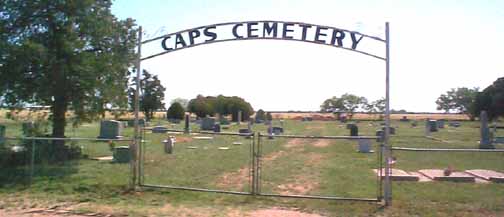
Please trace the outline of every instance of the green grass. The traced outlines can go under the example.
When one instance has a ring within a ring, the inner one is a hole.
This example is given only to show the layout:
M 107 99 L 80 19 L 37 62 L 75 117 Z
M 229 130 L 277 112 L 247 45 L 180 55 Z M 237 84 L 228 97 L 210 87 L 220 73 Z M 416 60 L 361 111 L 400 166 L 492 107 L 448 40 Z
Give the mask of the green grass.
M 128 214 L 133 216 L 170 215 L 177 216 L 176 212 L 186 209 L 199 213 L 208 213 L 212 216 L 224 216 L 232 210 L 243 212 L 268 207 L 281 207 L 319 213 L 329 216 L 473 216 L 504 215 L 504 184 L 453 183 L 435 182 L 423 183 L 393 182 L 393 206 L 384 210 L 380 204 L 369 203 L 243 196 L 170 190 L 158 190 L 146 189 L 137 193 L 127 191 L 130 174 L 129 165 L 98 161 L 87 159 L 82 159 L 55 165 L 41 164 L 36 166 L 30 181 L 30 167 L 1 168 L 0 207 L 11 208 L 29 206 L 42 207 L 61 202 L 80 203 L 78 210 L 88 210 Z M 326 140 L 326 146 L 320 147 L 314 145 L 321 140 L 313 139 L 297 139 L 277 138 L 270 140 L 266 137 L 261 140 L 262 153 L 261 188 L 262 193 L 286 193 L 285 186 L 312 186 L 303 194 L 314 195 L 373 198 L 377 196 L 378 187 L 376 177 L 370 170 L 378 167 L 377 153 L 371 154 L 356 153 L 356 141 L 340 140 Z M 182 186 L 247 192 L 250 188 L 248 173 L 241 177 L 239 171 L 250 168 L 250 161 L 252 140 L 238 136 L 216 136 L 211 140 L 195 140 L 176 143 L 173 154 L 165 154 L 161 141 L 169 135 L 147 133 L 145 139 L 144 181 L 148 184 Z M 393 155 L 397 158 L 396 168 L 412 171 L 421 169 L 444 168 L 451 166 L 458 170 L 471 169 L 490 169 L 504 172 L 504 153 L 451 153 L 394 151 Z M 432 134 L 435 140 L 423 137 L 423 124 L 415 129 L 405 122 L 393 122 L 397 133 L 390 139 L 393 146 L 407 147 L 478 148 L 479 131 L 477 122 L 463 122 L 460 128 L 448 127 Z M 333 122 L 317 122 L 285 121 L 285 134 L 302 135 L 349 135 L 344 124 Z M 107 156 L 112 154 L 107 143 L 80 141 L 74 144 L 83 147 L 83 153 L 90 157 Z M 67 136 L 95 138 L 99 133 L 99 123 L 90 123 L 76 129 L 68 128 Z M 374 135 L 380 123 L 363 121 L 358 123 L 360 135 Z M 7 125 L 7 136 L 20 136 L 20 123 L 0 119 L 0 124 Z M 267 126 L 257 123 L 253 129 L 264 133 Z M 240 126 L 232 125 L 228 131 L 237 132 L 239 128 L 246 128 L 245 123 Z M 132 136 L 132 128 L 126 128 L 123 133 L 127 138 Z M 226 175 L 232 184 L 226 185 L 220 183 Z M 191 138 L 197 135 L 177 135 L 178 139 Z M 181 129 L 183 124 L 178 124 L 170 127 Z M 295 189 L 286 188 L 289 193 L 296 193 Z M 219 150 L 218 147 L 229 147 L 229 150 Z M 9 141 L 10 145 L 14 145 L 16 141 Z M 239 141 L 243 145 L 232 145 Z M 115 145 L 126 145 L 129 143 L 119 143 Z M 197 149 L 188 149 L 190 145 Z M 166 204 L 170 204 L 171 208 L 166 208 Z M 166 121 L 159 123 L 169 125 Z

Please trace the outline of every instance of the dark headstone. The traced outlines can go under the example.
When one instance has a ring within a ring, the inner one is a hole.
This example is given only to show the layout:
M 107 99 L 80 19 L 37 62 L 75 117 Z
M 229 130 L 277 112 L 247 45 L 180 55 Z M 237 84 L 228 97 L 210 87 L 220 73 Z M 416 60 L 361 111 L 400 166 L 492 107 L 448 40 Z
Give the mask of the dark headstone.
M 417 127 L 418 123 L 417 121 L 413 121 L 411 124 L 412 127 Z
M 5 142 L 5 135 L 6 127 L 4 125 L 0 125 L 0 149 L 2 149 Z
M 250 134 L 251 132 L 249 129 L 245 128 L 243 129 L 239 129 L 239 134 Z
M 201 130 L 213 130 L 213 128 L 215 124 L 215 120 L 214 118 L 206 117 L 201 120 L 201 126 L 200 124 Z
M 410 120 L 406 117 L 408 116 L 404 116 L 399 120 L 402 122 L 409 122 Z
M 216 133 L 221 132 L 221 128 L 220 124 L 214 124 L 213 131 L 214 132 L 218 132 Z
M 429 131 L 430 132 L 437 132 L 438 130 L 438 125 L 436 120 L 429 120 L 428 123 L 429 129 L 428 127 Z
M 443 119 L 439 119 L 441 120 L 437 120 L 437 122 L 438 128 L 442 129 L 445 128 L 445 120 Z
M 355 125 L 351 125 L 350 128 L 350 136 L 358 136 L 358 127 Z
M 119 121 L 112 120 L 108 121 L 101 121 L 100 124 L 100 135 L 97 137 L 100 139 L 118 139 L 122 138 L 121 133 L 122 135 L 122 123 Z
M 169 130 L 165 127 L 161 126 L 157 126 L 152 128 L 152 133 L 165 133 Z
M 378 137 L 380 137 L 375 140 L 378 142 L 383 142 L 384 140 L 385 134 L 383 130 L 377 130 L 375 135 Z
M 461 125 L 461 123 L 459 122 L 453 121 L 455 122 L 449 122 L 449 126 L 454 127 L 460 127 Z
M 127 146 L 120 146 L 114 148 L 113 159 L 114 162 L 119 163 L 129 163 L 131 158 L 130 148 Z
M 350 123 L 346 125 L 346 129 L 350 129 L 354 126 L 357 126 L 353 123 Z
M 190 133 L 190 115 L 188 114 L 186 114 L 185 117 L 184 132 L 186 133 Z
M 281 127 L 272 127 L 272 133 L 276 135 L 279 135 L 283 133 L 284 131 L 285 130 Z

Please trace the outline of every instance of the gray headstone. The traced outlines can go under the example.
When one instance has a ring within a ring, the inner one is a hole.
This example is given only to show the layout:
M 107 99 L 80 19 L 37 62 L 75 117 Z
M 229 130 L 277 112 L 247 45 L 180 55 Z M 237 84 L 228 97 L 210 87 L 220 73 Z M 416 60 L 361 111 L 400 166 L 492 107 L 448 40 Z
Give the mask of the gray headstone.
M 503 144 L 504 142 L 504 137 L 495 137 L 494 139 L 494 143 L 496 143 Z
M 449 126 L 454 127 L 459 127 L 462 125 L 460 124 L 462 123 L 458 122 L 454 121 L 456 122 L 451 122 L 450 121 Z
M 206 117 L 201 120 L 201 126 L 200 124 L 201 130 L 213 130 L 213 128 L 215 124 L 215 120 L 214 118 Z
M 188 114 L 186 114 L 185 117 L 184 132 L 186 133 L 190 133 L 190 115 Z
M 425 136 L 430 136 L 431 132 L 431 131 L 430 122 L 429 124 L 430 120 L 428 119 L 426 119 L 425 124 Z
M 119 121 L 112 120 L 108 121 L 101 121 L 100 126 L 100 135 L 97 137 L 100 139 L 118 139 L 122 138 L 121 133 L 122 135 L 122 123 Z
M 481 111 L 480 116 L 480 141 L 479 148 L 482 149 L 491 149 L 496 148 L 491 144 L 490 131 L 488 125 L 488 119 L 486 111 Z
M 441 119 L 439 120 L 437 120 L 437 122 L 438 128 L 442 129 L 445 128 L 445 120 Z
M 174 138 L 169 138 L 165 140 L 163 140 L 164 150 L 166 154 L 172 154 L 173 150 L 173 149 L 175 142 L 173 139 Z
M 371 146 L 372 144 L 370 139 L 360 139 L 358 140 L 358 144 L 359 150 L 357 150 L 361 153 L 372 153 Z
M 168 130 L 168 128 L 161 126 L 157 126 L 153 128 L 152 129 L 152 133 L 166 133 Z
M 237 116 L 237 123 L 240 124 L 241 124 L 242 119 L 243 121 L 242 116 L 242 112 L 243 111 L 239 110 Z

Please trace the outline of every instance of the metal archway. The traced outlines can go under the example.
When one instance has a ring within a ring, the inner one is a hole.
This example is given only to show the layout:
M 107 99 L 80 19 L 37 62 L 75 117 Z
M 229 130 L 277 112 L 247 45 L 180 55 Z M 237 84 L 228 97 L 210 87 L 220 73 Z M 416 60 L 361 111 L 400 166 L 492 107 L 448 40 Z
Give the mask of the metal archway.
M 183 49 L 220 42 L 247 40 L 280 40 L 304 42 L 335 47 L 354 52 L 385 61 L 385 70 L 386 74 L 385 85 L 385 97 L 386 101 L 385 112 L 385 121 L 386 127 L 383 145 L 384 149 L 383 151 L 385 162 L 385 178 L 383 192 L 386 205 L 391 205 L 391 182 L 390 178 L 391 170 L 389 162 L 391 146 L 389 142 L 390 128 L 390 85 L 390 52 L 389 47 L 390 43 L 389 26 L 388 22 L 385 23 L 385 40 L 379 37 L 339 28 L 321 25 L 311 24 L 300 22 L 274 21 L 270 20 L 263 20 L 259 21 L 230 22 L 201 26 L 180 31 L 142 41 L 142 26 L 139 27 L 138 45 L 136 66 L 137 77 L 140 77 L 141 65 L 142 61 Z M 141 141 L 139 123 L 139 78 L 136 82 L 135 105 L 135 125 L 134 136 L 135 138 L 133 160 L 131 164 L 132 172 L 132 178 L 131 183 L 136 186 L 142 184 L 140 177 L 140 161 L 138 161 L 141 151 Z M 373 51 L 368 51 L 358 46 L 363 39 L 375 42 L 379 44 L 385 45 L 385 56 L 374 54 Z M 148 55 L 142 58 L 142 46 L 159 40 L 161 50 Z

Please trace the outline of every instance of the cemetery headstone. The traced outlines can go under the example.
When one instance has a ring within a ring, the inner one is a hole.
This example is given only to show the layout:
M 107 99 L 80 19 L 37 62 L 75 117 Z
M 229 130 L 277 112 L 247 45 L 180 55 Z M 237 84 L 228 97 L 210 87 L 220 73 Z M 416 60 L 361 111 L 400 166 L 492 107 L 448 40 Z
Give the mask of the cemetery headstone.
M 130 148 L 127 146 L 120 146 L 114 148 L 113 157 L 113 161 L 117 163 L 129 163 L 131 158 Z
M 200 126 L 201 130 L 213 130 L 213 126 L 215 125 L 215 119 L 210 117 L 206 117 L 202 119 L 201 124 Z
M 161 126 L 157 126 L 152 128 L 152 133 L 165 133 L 169 130 L 165 127 Z
M 495 148 L 492 144 L 492 142 L 490 136 L 490 131 L 488 125 L 488 119 L 486 111 L 481 111 L 480 116 L 480 141 L 479 148 L 482 149 L 491 149 Z
M 284 119 L 280 120 L 280 125 L 283 129 L 284 125 L 284 120 L 282 120 Z
M 213 131 L 214 132 L 218 132 L 216 133 L 221 132 L 221 128 L 220 124 L 214 124 Z
M 164 140 L 163 139 L 164 150 L 166 154 L 172 154 L 174 145 L 175 145 L 175 142 L 173 137 L 169 137 L 168 139 Z
M 267 128 L 268 138 L 269 139 L 274 139 L 273 134 L 273 127 L 272 129 L 271 125 Z
M 5 135 L 6 127 L 4 125 L 0 125 L 0 149 L 2 149 L 5 142 Z
M 452 121 L 454 122 L 449 122 L 449 126 L 454 127 L 460 127 L 461 125 L 461 123 L 457 121 Z
M 185 119 L 184 132 L 186 133 L 190 133 L 190 115 L 188 114 L 185 115 Z
M 97 137 L 100 139 L 118 139 L 122 138 L 121 133 L 122 135 L 122 125 L 120 121 L 110 120 L 100 121 L 100 135 Z
M 283 134 L 284 130 L 282 127 L 272 127 L 272 133 L 276 135 L 278 135 Z
M 438 130 L 438 124 L 436 120 L 429 120 L 428 125 L 429 123 L 429 131 L 432 132 L 437 132 Z
M 363 153 L 372 153 L 371 146 L 372 144 L 370 139 L 359 139 L 358 142 L 358 152 Z
M 437 124 L 438 126 L 437 127 L 441 129 L 445 128 L 445 120 L 443 119 L 439 119 L 441 120 L 437 120 Z
M 358 136 L 358 129 L 357 125 L 353 124 L 355 125 L 351 125 L 350 128 L 350 136 Z
M 239 110 L 237 116 L 237 124 L 240 125 L 242 120 L 242 112 L 243 111 Z
M 429 119 L 426 119 L 425 124 L 425 136 L 428 136 L 426 137 L 430 136 L 431 132 L 430 128 Z
M 375 135 L 379 138 L 376 139 L 377 142 L 384 142 L 384 140 L 385 134 L 383 130 L 377 130 Z

